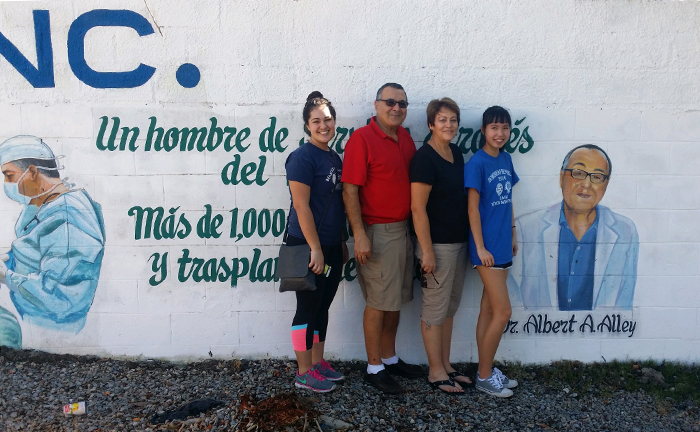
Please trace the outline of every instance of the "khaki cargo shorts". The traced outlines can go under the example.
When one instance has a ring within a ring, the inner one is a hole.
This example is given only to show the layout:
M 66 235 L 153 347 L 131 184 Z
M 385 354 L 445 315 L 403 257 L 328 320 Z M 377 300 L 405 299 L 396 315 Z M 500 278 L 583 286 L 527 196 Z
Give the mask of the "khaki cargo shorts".
M 383 311 L 400 311 L 403 304 L 409 302 L 413 299 L 413 246 L 409 235 L 407 221 L 393 223 L 365 225 L 366 232 L 371 243 L 371 253 L 366 265 L 358 265 L 357 271 L 359 283 L 367 305 L 371 308 Z

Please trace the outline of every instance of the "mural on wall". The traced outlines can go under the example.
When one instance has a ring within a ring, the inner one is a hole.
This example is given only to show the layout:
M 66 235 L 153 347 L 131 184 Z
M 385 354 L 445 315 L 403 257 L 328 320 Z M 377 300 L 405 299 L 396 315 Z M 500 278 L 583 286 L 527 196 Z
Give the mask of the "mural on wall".
M 291 152 L 294 148 L 288 128 L 279 124 L 276 116 L 270 116 L 268 124 L 259 132 L 248 127 L 227 125 L 215 116 L 210 118 L 208 125 L 178 127 L 159 123 L 154 115 L 141 125 L 126 125 L 119 116 L 99 116 L 99 126 L 94 143 L 97 150 L 102 152 L 159 153 L 217 152 L 232 160 L 223 166 L 220 176 L 221 183 L 228 186 L 265 186 L 269 179 L 265 168 L 275 153 Z M 183 240 L 193 235 L 203 240 L 229 237 L 233 244 L 252 237 L 272 239 L 282 237 L 286 224 L 286 208 L 235 208 L 225 211 L 216 211 L 212 203 L 204 205 L 204 214 L 194 219 L 181 208 L 184 204 L 173 207 L 153 206 L 140 202 L 128 209 L 127 216 L 134 218 L 134 241 L 156 240 Z M 250 256 L 204 258 L 193 255 L 189 248 L 182 248 L 180 256 L 172 257 L 171 252 L 161 251 L 152 253 L 147 261 L 153 274 L 148 280 L 148 284 L 155 287 L 176 278 L 177 282 L 216 282 L 229 283 L 231 288 L 236 288 L 242 279 L 255 283 L 276 282 L 277 256 L 264 257 L 262 249 L 254 247 Z M 516 121 L 505 149 L 510 153 L 527 153 L 535 144 L 524 117 Z M 464 154 L 479 151 L 481 134 L 478 128 L 460 127 L 456 143 Z M 342 156 L 347 141 L 356 128 L 338 126 L 330 147 Z M 351 283 L 357 276 L 355 259 L 351 258 L 343 267 L 342 279 Z M 172 275 L 170 262 L 173 258 L 177 265 L 177 271 Z M 345 233 L 347 237 L 353 237 L 348 224 Z M 307 141 L 304 137 L 297 142 L 300 147 Z M 257 150 L 261 151 L 250 157 Z
M 10 290 L 10 297 L 21 319 L 33 325 L 70 332 L 78 333 L 83 327 L 97 288 L 105 246 L 105 230 L 101 208 L 83 189 L 77 189 L 60 177 L 58 159 L 50 148 L 40 138 L 26 135 L 11 138 L 0 144 L 0 165 L 4 179 L 4 191 L 8 197 L 24 207 L 15 225 L 16 238 L 12 243 L 10 250 L 0 256 L 0 284 Z M 21 331 L 17 318 L 10 312 L 0 306 L 0 344 L 21 349 Z
M 632 310 L 637 273 L 639 242 L 636 226 L 632 220 L 615 212 L 599 203 L 604 196 L 612 174 L 612 164 L 606 152 L 598 146 L 587 144 L 573 148 L 562 162 L 559 180 L 562 193 L 562 201 L 547 208 L 519 216 L 515 221 L 520 250 L 514 261 L 508 282 L 513 305 L 528 308 L 555 308 L 561 311 Z

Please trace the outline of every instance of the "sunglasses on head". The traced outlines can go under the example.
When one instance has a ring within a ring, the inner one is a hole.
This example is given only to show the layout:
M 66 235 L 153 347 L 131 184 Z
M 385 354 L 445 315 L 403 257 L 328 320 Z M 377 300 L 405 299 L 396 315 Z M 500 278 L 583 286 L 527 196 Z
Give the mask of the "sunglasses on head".
M 397 103 L 399 106 L 399 108 L 403 109 L 407 108 L 408 104 L 409 104 L 407 101 L 403 100 L 398 101 L 394 99 L 377 99 L 377 101 L 380 101 L 385 102 L 388 107 L 394 107 Z

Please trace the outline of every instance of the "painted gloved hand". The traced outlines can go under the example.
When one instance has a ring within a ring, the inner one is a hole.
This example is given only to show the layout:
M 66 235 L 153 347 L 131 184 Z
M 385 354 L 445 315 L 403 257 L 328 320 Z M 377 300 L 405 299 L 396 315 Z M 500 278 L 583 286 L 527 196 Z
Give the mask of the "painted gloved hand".
M 9 255 L 5 254 L 0 254 L 0 283 L 4 284 L 5 282 L 6 277 L 6 273 L 8 269 L 5 263 L 5 262 L 9 260 Z

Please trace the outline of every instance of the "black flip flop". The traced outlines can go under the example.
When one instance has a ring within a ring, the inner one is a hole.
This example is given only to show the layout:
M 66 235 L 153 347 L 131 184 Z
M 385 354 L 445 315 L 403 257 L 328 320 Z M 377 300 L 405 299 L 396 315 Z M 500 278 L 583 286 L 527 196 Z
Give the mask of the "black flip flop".
M 465 393 L 463 388 L 462 390 L 464 391 L 458 392 L 451 392 L 444 389 L 440 388 L 440 386 L 448 386 L 455 387 L 455 383 L 451 378 L 447 380 L 433 382 L 427 381 L 428 383 L 433 389 L 442 391 L 443 392 L 452 395 L 464 395 Z
M 449 372 L 448 375 L 450 379 L 456 382 L 461 386 L 463 387 L 468 386 L 472 386 L 474 385 L 474 381 L 465 374 L 458 371 L 453 371 L 455 372 Z M 457 376 L 461 376 L 470 380 L 472 382 L 465 382 L 457 380 L 456 379 Z

